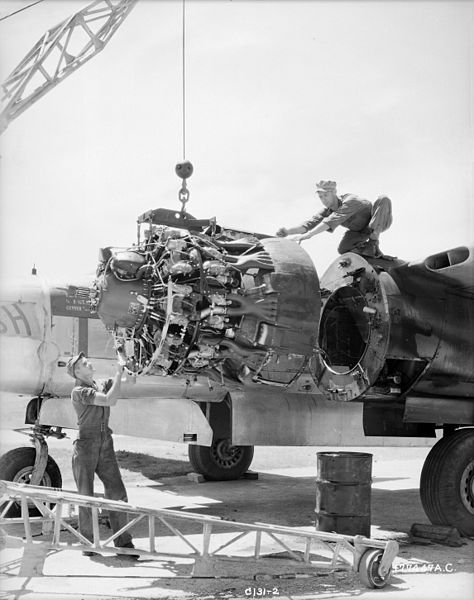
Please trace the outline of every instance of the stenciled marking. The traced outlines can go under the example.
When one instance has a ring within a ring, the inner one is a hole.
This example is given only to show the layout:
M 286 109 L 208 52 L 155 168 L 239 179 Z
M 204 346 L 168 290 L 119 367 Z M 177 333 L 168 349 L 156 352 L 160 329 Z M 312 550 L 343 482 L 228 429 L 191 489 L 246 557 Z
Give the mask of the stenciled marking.
M 0 335 L 8 334 L 32 336 L 32 329 L 27 317 L 19 305 L 19 303 L 13 303 L 6 305 L 4 304 L 0 305 Z

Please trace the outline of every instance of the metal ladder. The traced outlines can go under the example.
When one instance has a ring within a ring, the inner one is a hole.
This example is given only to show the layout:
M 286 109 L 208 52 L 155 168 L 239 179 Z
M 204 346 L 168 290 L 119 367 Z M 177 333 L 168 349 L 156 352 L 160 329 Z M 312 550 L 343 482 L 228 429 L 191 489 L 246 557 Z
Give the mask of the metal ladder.
M 214 569 L 215 561 L 257 561 L 265 558 L 263 540 L 275 542 L 285 551 L 285 555 L 316 574 L 318 570 L 341 570 L 358 572 L 361 581 L 369 587 L 385 587 L 389 580 L 392 563 L 398 552 L 398 543 L 392 540 L 386 541 L 319 531 L 301 530 L 278 525 L 236 522 L 206 515 L 161 508 L 154 509 L 135 506 L 124 502 L 80 495 L 76 493 L 39 486 L 16 483 L 0 480 L 0 546 L 12 545 L 23 546 L 23 555 L 20 570 L 20 576 L 42 575 L 44 561 L 50 551 L 65 550 L 91 551 L 103 554 L 137 554 L 141 557 L 178 557 L 195 560 L 193 576 L 201 576 L 208 571 Z M 136 548 L 132 549 L 113 547 L 113 540 L 142 521 L 148 521 L 147 549 Z M 99 515 L 100 510 L 127 512 L 131 518 L 125 526 L 105 539 L 100 540 Z M 87 507 L 92 511 L 93 540 L 89 541 L 69 523 L 71 507 Z M 157 521 L 185 544 L 187 553 L 166 553 L 157 548 L 160 542 L 155 530 Z M 200 544 L 192 543 L 179 527 L 187 522 L 202 525 Z M 223 550 L 227 550 L 245 537 L 253 549 L 250 556 L 222 554 Z M 43 533 L 52 532 L 52 540 L 34 541 L 31 527 L 34 522 L 42 524 Z M 7 534 L 5 526 L 22 523 L 24 528 L 24 538 L 13 537 Z M 14 503 L 21 505 L 21 518 L 5 518 L 6 513 Z M 231 536 L 223 543 L 214 543 L 215 537 L 224 532 Z M 29 512 L 34 505 L 42 516 L 30 516 Z M 64 531 L 72 535 L 75 543 L 64 539 Z M 318 560 L 311 554 L 318 549 Z M 296 543 L 302 550 L 291 549 Z

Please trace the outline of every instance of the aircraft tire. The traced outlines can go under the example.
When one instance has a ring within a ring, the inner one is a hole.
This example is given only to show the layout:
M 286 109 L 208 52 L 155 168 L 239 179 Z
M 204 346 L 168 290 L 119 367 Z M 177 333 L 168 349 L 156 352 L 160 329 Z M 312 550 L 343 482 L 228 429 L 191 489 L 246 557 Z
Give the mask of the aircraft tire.
M 420 496 L 423 507 L 430 521 L 434 524 L 455 526 L 463 536 L 474 536 L 474 428 L 463 428 L 456 431 L 451 435 L 444 437 L 435 444 L 429 453 L 423 466 L 420 481 Z
M 31 447 L 19 447 L 8 452 L 0 457 L 0 479 L 20 483 L 29 483 L 35 460 L 36 452 L 35 448 Z M 62 484 L 62 479 L 60 470 L 57 464 L 51 456 L 48 456 L 46 468 L 40 485 L 55 488 L 61 488 Z M 13 503 L 4 516 L 8 518 L 21 517 L 21 505 L 18 503 Z M 29 508 L 29 516 L 41 516 L 40 512 L 34 505 Z M 3 510 L 7 503 L 3 503 L 0 507 L 0 514 Z
M 239 478 L 248 470 L 253 458 L 254 450 L 254 446 L 232 446 L 227 438 L 214 441 L 211 447 L 196 445 L 188 445 L 188 454 L 191 465 L 196 472 L 202 474 L 206 480 L 214 481 L 229 480 L 234 480 Z

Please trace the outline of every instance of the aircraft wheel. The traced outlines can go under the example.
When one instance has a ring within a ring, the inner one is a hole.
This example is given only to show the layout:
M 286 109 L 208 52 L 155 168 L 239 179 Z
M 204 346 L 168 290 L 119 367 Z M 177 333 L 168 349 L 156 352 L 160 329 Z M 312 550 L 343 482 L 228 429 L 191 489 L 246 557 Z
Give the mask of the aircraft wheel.
M 211 447 L 196 445 L 188 445 L 188 451 L 189 459 L 192 466 L 195 471 L 203 475 L 205 479 L 213 481 L 228 480 L 234 480 L 240 477 L 248 470 L 253 458 L 254 450 L 254 446 L 231 446 L 229 439 L 221 439 L 213 442 Z
M 35 460 L 36 452 L 35 448 L 31 447 L 21 447 L 12 450 L 3 455 L 0 459 L 0 479 L 14 482 L 27 484 L 30 482 Z M 57 464 L 51 456 L 48 456 L 46 468 L 42 479 L 40 485 L 48 487 L 61 488 L 62 484 L 62 480 L 60 470 Z M 21 516 L 21 504 L 14 502 L 6 512 L 5 517 L 12 518 Z M 29 512 L 30 516 L 41 516 L 40 511 L 31 503 L 29 503 Z M 8 503 L 3 503 L 0 507 L 1 514 Z
M 368 550 L 362 555 L 358 569 L 359 577 L 363 584 L 370 588 L 377 588 L 379 589 L 384 587 L 388 584 L 391 574 L 391 567 L 385 575 L 381 575 L 379 570 L 383 554 L 383 551 L 379 549 L 371 549 L 373 550 Z
M 423 507 L 430 521 L 434 524 L 447 525 L 456 527 L 463 536 L 474 536 L 474 428 L 465 428 L 456 430 L 452 435 L 444 437 L 435 444 L 429 453 L 423 466 L 420 481 L 420 496 Z

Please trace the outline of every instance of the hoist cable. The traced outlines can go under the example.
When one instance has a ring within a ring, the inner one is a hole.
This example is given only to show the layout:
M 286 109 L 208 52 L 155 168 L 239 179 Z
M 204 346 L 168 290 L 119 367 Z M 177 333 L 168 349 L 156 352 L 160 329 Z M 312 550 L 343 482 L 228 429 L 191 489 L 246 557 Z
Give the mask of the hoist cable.
M 186 23 L 185 0 L 183 0 L 182 3 L 182 133 L 183 155 L 183 160 L 187 159 L 186 158 L 186 53 Z
M 175 172 L 182 180 L 182 186 L 178 193 L 178 198 L 181 203 L 181 208 L 180 215 L 184 218 L 186 214 L 186 210 L 185 206 L 189 199 L 189 191 L 187 188 L 186 180 L 193 174 L 193 167 L 191 163 L 186 160 L 186 0 L 182 0 L 182 135 L 183 157 L 183 162 L 179 163 L 175 166 Z
M 27 6 L 17 10 L 5 16 L 0 18 L 0 21 L 2 21 L 31 7 L 39 3 L 45 1 L 43 0 L 37 0 L 37 1 Z

